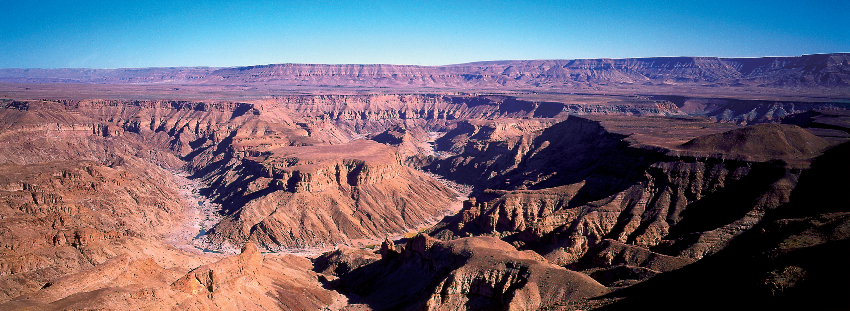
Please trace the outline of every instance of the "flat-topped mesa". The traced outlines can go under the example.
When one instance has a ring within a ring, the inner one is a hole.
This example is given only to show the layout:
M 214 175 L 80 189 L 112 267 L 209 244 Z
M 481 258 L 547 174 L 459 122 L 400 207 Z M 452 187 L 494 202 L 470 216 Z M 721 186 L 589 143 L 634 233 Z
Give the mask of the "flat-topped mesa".
M 611 59 L 531 60 L 490 61 L 440 66 L 422 66 L 375 64 L 366 65 L 352 64 L 274 64 L 258 66 L 223 68 L 140 68 L 114 69 L 0 69 L 0 82 L 36 83 L 51 82 L 126 84 L 151 83 L 194 85 L 312 86 L 317 87 L 394 87 L 413 88 L 417 87 L 465 89 L 476 88 L 587 86 L 613 84 L 683 84 L 697 86 L 713 86 L 722 85 L 772 87 L 844 87 L 848 86 L 847 69 L 850 63 L 850 53 L 834 53 L 785 57 L 735 58 L 701 57 L 662 57 Z
M 99 135 L 108 136 L 112 134 L 119 134 L 117 128 L 108 129 L 107 125 L 99 123 L 88 116 L 78 111 L 67 110 L 63 105 L 48 101 L 23 101 L 1 100 L 0 106 L 0 126 L 0 137 L 22 135 L 49 136 L 76 137 L 92 135 Z
M 228 249 L 228 245 L 238 245 L 247 241 L 253 241 L 263 248 L 271 250 L 298 248 L 325 247 L 340 244 L 352 244 L 355 240 L 380 238 L 402 234 L 443 216 L 444 211 L 454 199 L 455 193 L 432 178 L 401 164 L 394 148 L 370 140 L 356 140 L 346 144 L 267 148 L 259 156 L 245 158 L 213 184 L 211 195 L 221 201 L 227 216 L 210 231 L 208 247 Z
M 391 147 L 365 140 L 357 140 L 341 145 L 329 145 L 286 147 L 276 148 L 259 157 L 250 157 L 245 159 L 246 163 L 258 165 L 260 176 L 274 179 L 273 183 L 277 189 L 286 190 L 292 192 L 320 192 L 332 187 L 338 187 L 342 189 L 359 186 L 379 183 L 385 180 L 398 177 L 402 168 L 397 156 Z

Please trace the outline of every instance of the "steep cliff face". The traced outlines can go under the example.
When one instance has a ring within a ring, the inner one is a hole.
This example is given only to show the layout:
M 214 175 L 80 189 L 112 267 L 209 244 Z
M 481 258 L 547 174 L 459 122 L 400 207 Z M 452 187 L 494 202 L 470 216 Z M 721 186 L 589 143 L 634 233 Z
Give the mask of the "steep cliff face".
M 469 200 L 455 221 L 432 234 L 446 239 L 456 235 L 485 234 L 499 236 L 521 247 L 536 248 L 554 262 L 564 265 L 574 263 L 598 242 L 609 239 L 653 249 L 667 249 L 671 255 L 686 255 L 691 258 L 699 258 L 711 252 L 710 248 L 722 248 L 724 240 L 747 229 L 759 220 L 764 210 L 783 204 L 793 187 L 796 176 L 790 169 L 746 162 L 699 161 L 695 159 L 672 160 L 659 157 L 660 161 L 645 167 L 644 175 L 629 181 L 623 180 L 619 185 L 633 184 L 624 188 L 613 187 L 602 168 L 574 184 L 538 190 L 486 191 L 473 200 Z M 703 214 L 709 204 L 723 204 L 729 210 L 720 210 L 710 217 Z M 689 214 L 700 220 L 682 221 Z M 756 177 L 749 176 L 755 164 Z M 707 242 L 696 242 L 701 235 Z M 671 232 L 683 235 L 676 238 Z
M 758 125 L 693 139 L 678 151 L 656 148 L 630 146 L 623 135 L 611 134 L 597 122 L 573 117 L 550 127 L 527 140 L 525 152 L 516 152 L 518 161 L 500 165 L 485 153 L 465 151 L 456 157 L 464 161 L 434 162 L 446 165 L 457 163 L 479 163 L 480 170 L 502 172 L 470 179 L 480 185 L 503 190 L 477 191 L 455 217 L 446 220 L 428 231 L 433 236 L 446 240 L 467 236 L 484 235 L 498 237 L 522 249 L 535 250 L 552 263 L 584 271 L 610 284 L 627 285 L 663 272 L 674 270 L 724 249 L 730 241 L 758 224 L 767 212 L 788 203 L 801 172 L 812 158 L 830 146 L 826 140 L 814 136 L 799 127 L 787 125 Z M 468 139 L 466 147 L 481 144 Z M 736 149 L 724 148 L 728 144 L 734 145 Z M 756 151 L 746 146 L 760 146 Z M 505 142 L 491 141 L 492 145 Z M 539 178 L 551 175 L 559 177 Z
M 601 163 L 608 163 L 617 158 L 627 145 L 622 139 L 622 135 L 609 133 L 597 122 L 577 117 L 570 117 L 549 127 L 547 123 L 555 121 L 505 121 L 501 120 L 476 126 L 471 123 L 460 123 L 456 129 L 437 141 L 437 149 L 451 152 L 458 155 L 436 161 L 424 168 L 451 178 L 457 178 L 458 182 L 477 185 L 478 189 L 538 189 L 574 183 L 582 180 Z M 632 172 L 625 166 L 618 179 L 628 179 Z
M 649 168 L 646 182 L 611 197 L 562 212 L 573 214 L 566 217 L 564 226 L 549 233 L 553 243 L 546 246 L 541 250 L 549 260 L 564 265 L 575 263 L 604 239 L 612 239 L 622 243 L 639 246 L 659 253 L 693 259 L 699 259 L 720 250 L 734 237 L 751 228 L 760 221 L 766 211 L 786 203 L 798 176 L 786 168 L 763 164 L 741 163 L 659 162 Z M 530 232 L 519 237 L 534 237 Z M 534 233 L 546 231 L 534 227 Z
M 176 169 L 180 161 L 168 152 L 149 149 L 140 142 L 126 136 L 122 128 L 98 122 L 85 113 L 71 110 L 54 102 L 18 102 L 2 111 L 4 127 L 0 132 L 4 146 L 0 151 L 5 163 L 0 164 L 0 251 L 0 301 L 5 302 L 18 296 L 33 293 L 64 276 L 91 269 L 117 257 L 126 256 L 130 259 L 152 258 L 168 268 L 186 269 L 203 261 L 195 256 L 180 253 L 159 241 L 163 234 L 183 221 L 184 202 L 177 192 L 172 173 L 153 163 Z
M 279 105 L 300 115 L 347 123 L 359 131 L 373 131 L 373 127 L 368 126 L 366 122 L 372 122 L 386 126 L 387 122 L 402 120 L 407 124 L 428 127 L 443 126 L 453 120 L 509 118 L 552 118 L 570 114 L 625 114 L 667 116 L 683 114 L 674 103 L 667 101 L 650 100 L 616 101 L 610 98 L 602 103 L 564 102 L 522 99 L 512 96 L 495 95 L 465 96 L 425 95 L 368 95 L 324 96 L 279 96 L 275 98 Z
M 750 59 L 725 59 L 726 63 L 742 73 L 747 81 L 761 85 L 788 87 L 810 86 L 815 85 L 830 87 L 848 85 L 848 65 L 850 65 L 850 54 L 844 53 L 837 54 L 828 54 L 808 55 L 800 57 L 770 57 Z
M 548 263 L 536 253 L 518 251 L 505 242 L 490 237 L 474 237 L 445 242 L 421 235 L 412 239 L 403 247 L 384 244 L 382 259 L 340 276 L 332 285 L 342 291 L 358 295 L 362 300 L 353 302 L 363 304 L 373 309 L 432 310 L 463 310 L 506 309 L 534 310 L 574 303 L 606 293 L 607 289 L 589 277 Z
M 752 229 L 733 240 L 727 247 L 713 255 L 677 271 L 671 272 L 632 287 L 622 289 L 612 295 L 621 299 L 604 310 L 614 310 L 650 307 L 669 310 L 698 301 L 704 302 L 696 309 L 735 308 L 769 308 L 779 310 L 806 308 L 841 310 L 848 305 L 842 294 L 846 288 L 842 282 L 850 273 L 845 264 L 849 254 L 843 251 L 848 246 L 848 215 L 845 204 L 840 204 L 833 193 L 848 186 L 848 180 L 840 177 L 848 173 L 848 165 L 842 164 L 850 153 L 850 144 L 845 143 L 828 150 L 813 160 L 810 168 L 802 172 L 787 203 L 767 212 L 763 220 Z M 670 297 L 660 306 L 652 296 L 661 291 Z M 720 296 L 729 298 L 720 300 L 709 299 Z

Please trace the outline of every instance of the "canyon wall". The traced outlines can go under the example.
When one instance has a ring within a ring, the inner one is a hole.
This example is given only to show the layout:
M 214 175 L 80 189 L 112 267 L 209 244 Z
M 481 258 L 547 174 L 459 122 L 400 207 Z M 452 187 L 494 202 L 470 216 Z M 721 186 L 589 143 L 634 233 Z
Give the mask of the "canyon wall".
M 831 250 L 847 238 L 844 205 L 832 201 L 841 190 L 827 181 L 841 171 L 850 131 L 850 117 L 843 103 L 722 99 L 663 95 L 601 96 L 582 102 L 540 100 L 500 95 L 371 95 L 280 95 L 247 102 L 163 100 L 2 100 L 0 112 L 0 172 L 0 300 L 1 308 L 195 308 L 338 309 L 346 306 L 376 309 L 589 308 L 619 303 L 647 306 L 627 290 L 652 293 L 651 285 L 674 291 L 664 275 L 689 284 L 707 276 L 693 271 L 698 268 L 728 276 L 733 262 L 741 259 L 754 272 L 764 262 L 770 267 L 761 274 L 735 269 L 760 286 L 741 287 L 749 291 L 767 290 L 778 297 L 795 297 L 794 285 L 811 292 L 824 287 L 805 280 L 835 280 L 813 262 L 794 257 Z M 215 225 L 188 238 L 196 253 L 183 252 L 162 241 L 175 230 L 186 230 L 190 212 L 203 201 L 214 202 Z M 365 246 L 355 249 L 341 247 L 312 262 L 294 256 L 260 253 L 341 246 Z M 456 215 L 447 210 L 456 198 L 451 182 L 469 185 L 473 192 Z M 699 66 L 725 70 L 726 76 L 755 68 L 703 59 Z M 189 197 L 172 174 L 183 171 L 203 187 Z M 645 66 L 648 71 L 677 67 L 661 61 Z M 716 76 L 685 66 L 681 70 L 708 79 Z M 420 231 L 396 244 L 388 238 Z M 569 66 L 587 68 L 608 65 L 576 62 Z M 364 248 L 384 238 L 380 249 Z M 362 67 L 359 75 L 381 75 Z M 496 61 L 471 66 L 501 66 Z M 437 226 L 424 228 L 448 214 Z

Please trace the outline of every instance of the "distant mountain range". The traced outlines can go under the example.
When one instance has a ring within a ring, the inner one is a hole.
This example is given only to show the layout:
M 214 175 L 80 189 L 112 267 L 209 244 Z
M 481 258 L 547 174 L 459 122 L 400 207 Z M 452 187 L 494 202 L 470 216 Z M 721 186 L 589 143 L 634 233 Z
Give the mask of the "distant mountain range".
M 222 68 L 194 67 L 110 69 L 0 69 L 0 82 L 35 83 L 155 84 L 263 85 L 377 87 L 437 87 L 441 88 L 542 87 L 564 87 L 629 84 L 640 85 L 673 85 L 777 87 L 782 88 L 813 87 L 838 88 L 850 86 L 850 53 L 806 55 L 793 57 L 731 58 L 705 57 L 668 57 L 613 59 L 539 60 L 488 61 L 444 66 L 382 65 L 277 64 L 257 66 Z

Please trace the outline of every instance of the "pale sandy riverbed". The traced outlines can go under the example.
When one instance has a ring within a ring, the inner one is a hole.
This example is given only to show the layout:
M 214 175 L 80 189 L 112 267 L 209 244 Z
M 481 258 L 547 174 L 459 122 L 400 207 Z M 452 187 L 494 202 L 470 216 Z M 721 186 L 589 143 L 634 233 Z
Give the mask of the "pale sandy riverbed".
M 178 172 L 174 172 L 173 177 L 179 187 L 179 193 L 181 197 L 186 205 L 185 211 L 185 220 L 182 226 L 175 227 L 169 234 L 165 236 L 165 241 L 175 247 L 188 252 L 197 253 L 204 253 L 205 247 L 204 248 L 203 238 L 208 231 L 216 224 L 220 221 L 221 217 L 218 213 L 221 205 L 213 203 L 207 198 L 198 193 L 204 186 L 200 181 L 188 179 L 186 173 Z
M 233 245 L 215 246 L 209 245 L 205 238 L 205 234 L 223 218 L 218 212 L 221 208 L 220 204 L 213 203 L 198 192 L 206 186 L 199 181 L 187 178 L 187 174 L 182 172 L 174 172 L 173 177 L 179 188 L 179 193 L 186 205 L 185 214 L 185 220 L 182 226 L 175 227 L 170 233 L 164 236 L 164 241 L 183 251 L 198 254 L 210 254 L 214 253 L 237 254 L 240 248 Z M 462 207 L 462 202 L 466 199 L 471 187 L 454 183 L 427 172 L 430 177 L 434 178 L 444 185 L 457 192 L 456 200 L 444 209 L 440 216 L 429 220 L 412 228 L 407 228 L 406 232 L 386 237 L 392 240 L 399 240 L 409 233 L 417 231 L 434 225 L 443 219 L 443 217 L 456 214 Z M 332 245 L 334 246 L 290 249 L 281 250 L 273 253 L 282 254 L 290 254 L 307 257 L 314 258 L 326 252 L 333 250 L 343 245 Z M 374 239 L 361 239 L 353 240 L 346 246 L 360 248 L 372 245 L 380 245 L 385 237 L 378 237 Z

